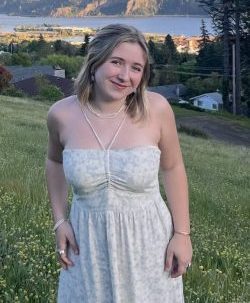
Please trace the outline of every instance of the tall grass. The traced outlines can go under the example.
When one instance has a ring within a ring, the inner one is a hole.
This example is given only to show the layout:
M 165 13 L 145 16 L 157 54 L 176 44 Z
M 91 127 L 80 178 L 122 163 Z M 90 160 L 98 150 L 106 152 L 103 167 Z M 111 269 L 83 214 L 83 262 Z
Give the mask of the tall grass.
M 52 224 L 44 176 L 44 163 L 46 155 L 47 134 L 46 129 L 46 114 L 48 106 L 38 102 L 16 98 L 0 97 L 0 239 L 0 302 L 55 302 L 57 280 L 59 268 L 57 264 L 54 249 L 54 236 L 51 230 Z M 181 134 L 180 139 L 189 181 L 191 224 L 194 253 L 192 267 L 184 278 L 186 303 L 243 303 L 250 302 L 250 296 L 248 291 L 247 276 L 249 272 L 249 221 L 250 213 L 249 208 L 250 186 L 250 159 L 249 148 L 225 145 L 212 141 Z

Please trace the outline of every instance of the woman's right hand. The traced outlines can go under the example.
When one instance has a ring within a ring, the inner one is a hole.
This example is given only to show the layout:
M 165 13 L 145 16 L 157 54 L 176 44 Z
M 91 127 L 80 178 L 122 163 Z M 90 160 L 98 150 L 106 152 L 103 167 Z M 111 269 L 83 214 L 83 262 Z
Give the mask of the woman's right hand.
M 73 229 L 69 221 L 64 221 L 57 229 L 55 234 L 56 238 L 57 251 L 64 251 L 63 253 L 59 253 L 59 261 L 63 269 L 67 269 L 69 267 L 67 266 L 72 266 L 74 265 L 72 261 L 68 257 L 68 252 L 70 247 L 77 256 L 79 254 L 79 250 L 75 237 Z

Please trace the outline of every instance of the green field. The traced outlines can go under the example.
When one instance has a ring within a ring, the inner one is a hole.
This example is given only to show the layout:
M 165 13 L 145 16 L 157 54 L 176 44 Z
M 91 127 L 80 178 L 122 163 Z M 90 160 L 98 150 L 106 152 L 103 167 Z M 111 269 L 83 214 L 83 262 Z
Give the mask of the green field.
M 45 183 L 44 172 L 44 165 L 46 154 L 47 133 L 46 128 L 46 113 L 48 109 L 48 105 L 29 100 L 0 96 L 0 302 L 55 302 L 57 280 L 59 268 L 56 262 L 54 239 L 51 217 Z M 212 141 L 181 134 L 180 140 L 189 181 L 191 222 L 193 247 L 194 251 L 192 266 L 184 278 L 186 303 L 213 303 L 217 302 L 226 303 L 250 303 L 249 285 L 250 259 L 249 253 L 250 191 L 250 149 L 243 147 L 226 145 Z

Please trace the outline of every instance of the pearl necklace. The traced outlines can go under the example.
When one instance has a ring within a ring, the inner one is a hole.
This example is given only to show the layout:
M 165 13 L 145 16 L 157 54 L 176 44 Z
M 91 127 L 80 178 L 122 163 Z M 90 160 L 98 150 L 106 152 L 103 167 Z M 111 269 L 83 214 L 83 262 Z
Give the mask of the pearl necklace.
M 98 112 L 93 108 L 89 102 L 86 103 L 86 104 L 89 110 L 96 116 L 103 119 L 110 119 L 114 118 L 121 112 L 123 111 L 126 106 L 123 102 L 122 106 L 121 106 L 118 111 L 112 113 L 104 114 Z

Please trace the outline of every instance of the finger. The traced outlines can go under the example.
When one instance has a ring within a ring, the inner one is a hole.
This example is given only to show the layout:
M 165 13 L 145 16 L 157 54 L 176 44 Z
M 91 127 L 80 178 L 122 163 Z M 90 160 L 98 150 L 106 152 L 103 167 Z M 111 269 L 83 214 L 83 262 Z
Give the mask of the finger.
M 74 236 L 73 236 L 69 238 L 68 237 L 69 244 L 75 254 L 78 255 L 79 253 L 79 249 Z
M 167 254 L 166 258 L 165 265 L 164 269 L 165 271 L 170 270 L 171 266 L 172 268 L 173 258 L 173 253 L 172 251 L 168 251 L 167 249 Z
M 60 248 L 59 250 L 58 248 L 59 258 L 62 262 L 63 260 L 63 263 L 67 266 L 72 266 L 73 264 L 73 262 L 69 259 L 67 255 L 67 250 L 69 249 L 65 248 Z M 58 246 L 61 247 L 65 247 L 64 245 L 60 245 L 62 246 Z
M 67 270 L 68 268 L 67 264 L 59 257 L 58 260 L 60 264 L 60 265 L 63 269 Z
M 182 275 L 186 272 L 186 268 L 183 263 L 182 263 L 178 261 L 177 260 L 176 265 L 173 269 L 171 273 L 171 277 L 174 278 L 178 277 Z
M 181 276 L 186 273 L 185 269 L 183 273 L 181 270 L 176 271 L 178 272 L 171 273 L 171 278 L 176 278 L 180 276 Z
M 57 249 L 58 256 L 58 260 L 60 264 L 63 269 L 67 269 L 67 265 L 63 260 L 61 256 L 60 250 L 61 252 L 62 250 L 61 249 Z
M 61 260 L 68 266 L 73 266 L 74 265 L 72 261 L 69 259 L 66 253 L 66 250 L 65 253 L 61 254 L 60 255 Z

